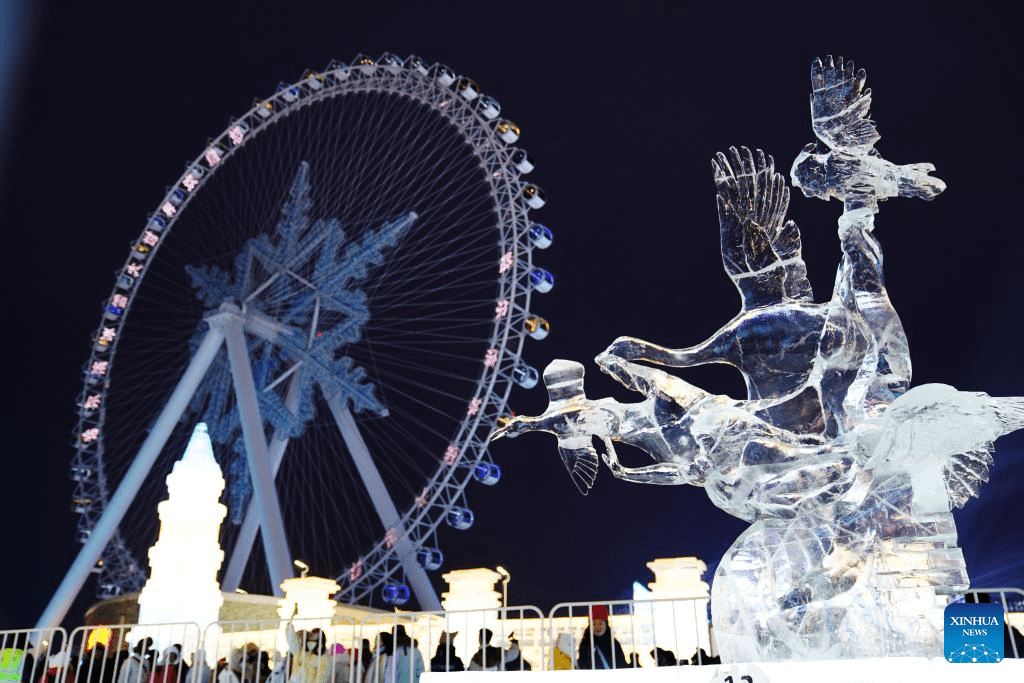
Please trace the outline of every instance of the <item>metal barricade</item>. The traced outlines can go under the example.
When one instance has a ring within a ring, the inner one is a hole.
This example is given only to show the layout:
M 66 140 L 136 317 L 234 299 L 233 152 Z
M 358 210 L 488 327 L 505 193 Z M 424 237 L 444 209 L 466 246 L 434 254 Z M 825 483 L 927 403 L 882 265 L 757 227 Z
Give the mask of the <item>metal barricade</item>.
M 218 622 L 207 627 L 203 640 L 202 662 L 210 671 L 208 680 L 212 683 L 287 683 L 292 680 L 301 683 L 349 683 L 357 680 L 352 670 L 355 657 L 354 647 L 359 626 L 355 620 L 339 616 L 318 618 Z M 194 679 L 187 683 L 201 683 Z
M 1013 587 L 997 587 L 993 588 L 973 587 L 964 594 L 965 601 L 972 602 L 988 602 L 1002 605 L 1004 614 L 1004 639 L 1006 647 L 1004 653 L 1004 658 L 1024 658 L 1024 590 Z
M 685 663 L 704 664 L 717 662 L 713 649 L 707 614 L 708 599 L 704 598 L 661 599 L 645 601 L 609 601 L 589 603 L 559 603 L 549 612 L 547 640 L 551 645 L 551 669 L 585 668 L 610 669 L 664 666 Z M 605 621 L 610 637 L 593 633 L 594 621 Z
M 0 675 L 3 680 L 27 683 L 38 683 L 43 680 L 49 683 L 58 683 L 62 681 L 68 667 L 68 634 L 61 628 L 47 628 L 45 629 L 25 629 L 0 631 Z
M 68 655 L 71 664 L 65 671 L 65 676 L 58 683 L 185 683 L 201 643 L 201 631 L 195 622 L 152 625 L 125 624 L 114 626 L 89 626 L 76 628 L 69 636 Z
M 373 615 L 364 619 L 360 626 L 360 644 L 363 653 L 360 666 L 367 683 L 411 683 L 418 679 L 418 671 L 494 670 L 499 671 L 541 669 L 547 658 L 547 642 L 543 615 L 539 608 L 530 605 L 485 610 L 418 612 Z

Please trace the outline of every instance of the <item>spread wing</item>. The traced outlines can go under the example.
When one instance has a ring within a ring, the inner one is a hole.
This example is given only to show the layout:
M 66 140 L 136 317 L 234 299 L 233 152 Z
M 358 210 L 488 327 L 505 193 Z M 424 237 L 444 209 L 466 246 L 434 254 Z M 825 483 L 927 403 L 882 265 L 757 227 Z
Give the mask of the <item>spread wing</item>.
M 853 60 L 845 62 L 841 56 L 835 62 L 830 54 L 824 61 L 815 58 L 811 68 L 812 93 L 811 98 L 812 127 L 817 137 L 831 149 L 841 148 L 870 147 L 881 138 L 869 116 L 872 92 L 864 87 L 866 72 L 862 69 L 856 71 Z
M 994 447 L 989 443 L 965 453 L 954 455 L 946 464 L 943 470 L 943 476 L 952 507 L 957 508 L 964 506 L 970 499 L 979 496 L 981 487 L 989 480 L 989 470 L 993 463 L 992 454 Z
M 598 455 L 590 440 L 590 435 L 582 435 L 565 438 L 560 438 L 558 444 L 559 453 L 569 473 L 572 480 L 582 495 L 587 495 L 596 478 L 598 470 Z
M 730 147 L 728 156 L 719 152 L 712 161 L 717 191 L 722 256 L 724 268 L 740 292 L 745 311 L 786 301 L 813 301 L 813 295 L 801 254 L 801 238 L 795 222 L 785 220 L 790 194 L 782 174 L 775 172 L 773 159 L 758 149 L 755 154 L 745 147 Z

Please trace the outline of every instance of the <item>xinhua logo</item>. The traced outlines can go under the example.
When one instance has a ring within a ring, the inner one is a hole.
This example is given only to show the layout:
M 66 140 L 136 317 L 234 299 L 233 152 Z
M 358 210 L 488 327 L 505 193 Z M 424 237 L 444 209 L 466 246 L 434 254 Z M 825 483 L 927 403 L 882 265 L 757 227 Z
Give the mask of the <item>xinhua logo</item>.
M 1003 659 L 1003 627 L 1004 613 L 1000 604 L 984 604 L 954 603 L 945 607 L 944 622 L 944 656 L 949 663 L 996 663 Z

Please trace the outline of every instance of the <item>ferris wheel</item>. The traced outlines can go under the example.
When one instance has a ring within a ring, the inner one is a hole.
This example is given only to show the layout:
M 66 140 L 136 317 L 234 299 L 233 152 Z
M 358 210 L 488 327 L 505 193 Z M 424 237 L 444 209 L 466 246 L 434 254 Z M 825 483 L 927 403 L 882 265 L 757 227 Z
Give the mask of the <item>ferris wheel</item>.
M 439 525 L 465 530 L 474 523 L 467 485 L 497 483 L 501 470 L 486 454 L 487 437 L 504 414 L 512 386 L 536 386 L 539 373 L 521 360 L 525 339 L 546 337 L 550 325 L 531 308 L 531 296 L 552 289 L 553 275 L 532 262 L 532 250 L 550 245 L 552 232 L 528 217 L 545 203 L 543 192 L 526 178 L 534 163 L 517 142 L 520 130 L 474 82 L 441 65 L 389 54 L 329 65 L 257 102 L 190 162 L 150 216 L 107 298 L 84 373 L 71 469 L 82 554 L 75 565 L 97 573 L 100 598 L 138 590 L 146 580 L 146 550 L 157 537 L 156 504 L 165 496 L 164 479 L 198 421 L 206 421 L 226 482 L 222 589 L 274 590 L 299 557 L 316 573 L 337 578 L 341 601 L 402 604 L 413 594 L 423 609 L 440 608 L 426 572 L 442 566 Z

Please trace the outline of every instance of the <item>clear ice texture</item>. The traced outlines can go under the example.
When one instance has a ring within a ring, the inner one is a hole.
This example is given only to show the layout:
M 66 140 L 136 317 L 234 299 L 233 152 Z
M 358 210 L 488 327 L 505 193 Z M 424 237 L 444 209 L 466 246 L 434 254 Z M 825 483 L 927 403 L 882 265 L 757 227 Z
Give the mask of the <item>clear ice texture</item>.
M 880 200 L 897 197 L 932 199 L 945 188 L 929 164 L 894 165 L 873 148 L 879 136 L 869 116 L 870 92 L 852 62 L 827 58 L 812 64 L 811 123 L 819 142 L 803 148 L 792 166 L 792 183 L 808 196 L 839 200 L 845 206 L 838 225 L 842 255 L 830 301 L 815 304 L 801 253 L 801 236 L 795 223 L 786 219 L 790 191 L 770 156 L 735 147 L 713 159 L 724 268 L 742 296 L 741 312 L 705 341 L 689 348 L 672 349 L 631 337 L 620 337 L 595 359 L 600 369 L 645 398 L 635 403 L 585 397 L 582 364 L 556 359 L 543 372 L 551 403 L 543 415 L 512 417 L 493 437 L 543 430 L 557 435 L 559 453 L 581 493 L 590 490 L 602 460 L 615 477 L 637 483 L 703 486 L 714 505 L 752 524 L 722 557 L 712 587 L 714 633 L 724 662 L 941 655 L 942 612 L 949 595 L 966 590 L 969 582 L 951 511 L 975 496 L 988 478 L 994 440 L 1024 426 L 1024 399 L 965 392 L 939 383 L 910 388 L 911 364 L 906 335 L 884 287 L 881 251 L 872 231 Z M 728 363 L 743 372 L 748 394 L 744 401 L 709 393 L 655 366 L 682 368 L 708 363 Z M 616 442 L 638 447 L 650 455 L 654 464 L 626 468 L 616 457 Z M 594 438 L 605 446 L 599 457 Z

